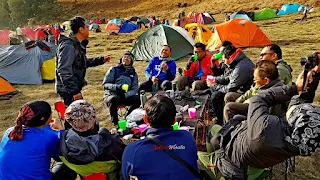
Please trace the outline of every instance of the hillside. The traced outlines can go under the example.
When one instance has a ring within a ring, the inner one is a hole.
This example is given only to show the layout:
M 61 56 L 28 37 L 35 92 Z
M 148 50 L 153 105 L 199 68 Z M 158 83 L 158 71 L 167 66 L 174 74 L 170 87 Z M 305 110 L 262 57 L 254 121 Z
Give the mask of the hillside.
M 81 15 L 87 18 L 111 18 L 119 16 L 120 18 L 127 17 L 145 15 L 150 16 L 154 15 L 163 18 L 175 18 L 179 12 L 185 11 L 189 12 L 194 10 L 199 11 L 207 11 L 214 14 L 217 14 L 225 12 L 232 12 L 242 10 L 251 11 L 255 9 L 261 9 L 265 7 L 275 8 L 273 9 L 281 8 L 282 4 L 293 2 L 297 3 L 315 5 L 320 6 L 320 0 L 297 0 L 293 1 L 285 0 L 280 0 L 276 1 L 272 0 L 255 1 L 251 0 L 185 0 L 172 0 L 168 1 L 160 0 L 89 0 L 58 0 L 67 15 L 68 16 Z M 182 4 L 186 3 L 189 5 L 185 8 L 181 8 L 177 7 L 178 2 Z M 69 17 L 64 17 L 68 19 Z

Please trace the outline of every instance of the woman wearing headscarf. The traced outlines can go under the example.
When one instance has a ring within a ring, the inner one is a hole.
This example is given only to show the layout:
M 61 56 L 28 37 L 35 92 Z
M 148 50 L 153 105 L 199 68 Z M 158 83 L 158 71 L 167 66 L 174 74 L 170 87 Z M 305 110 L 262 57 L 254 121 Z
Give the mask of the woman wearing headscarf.
M 58 164 L 55 168 L 53 178 L 58 180 L 66 179 L 70 180 L 76 178 L 75 173 L 70 172 L 71 169 L 83 177 L 89 176 L 93 179 L 99 179 L 101 176 L 104 179 L 115 179 L 119 173 L 121 165 L 120 164 L 121 159 L 125 146 L 122 142 L 119 137 L 115 135 L 111 135 L 109 131 L 105 128 L 99 129 L 99 125 L 96 119 L 96 112 L 92 104 L 84 100 L 76 100 L 67 109 L 65 113 L 65 120 L 73 127 L 70 129 L 63 132 L 60 138 L 60 145 L 59 156 L 64 164 Z
M 52 114 L 50 105 L 44 101 L 32 101 L 34 102 L 29 102 L 22 106 L 17 117 L 15 126 L 7 129 L 3 136 L 0 147 L 0 179 L 7 180 L 27 179 L 30 180 L 47 180 L 51 179 L 50 166 L 51 158 L 58 159 L 59 140 L 58 135 L 59 132 L 52 130 L 49 125 L 52 121 Z

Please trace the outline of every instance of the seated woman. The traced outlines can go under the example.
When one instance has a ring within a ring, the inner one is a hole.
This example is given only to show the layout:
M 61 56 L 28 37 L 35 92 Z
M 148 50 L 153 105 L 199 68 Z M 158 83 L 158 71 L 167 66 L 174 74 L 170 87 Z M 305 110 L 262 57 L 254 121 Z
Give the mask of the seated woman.
M 55 168 L 53 179 L 75 179 L 75 178 L 69 168 L 74 171 L 85 179 L 89 177 L 96 180 L 105 179 L 116 179 L 118 174 L 120 173 L 120 163 L 125 146 L 118 136 L 112 135 L 110 133 L 106 128 L 99 129 L 98 121 L 96 119 L 96 112 L 93 106 L 85 100 L 76 100 L 67 109 L 65 113 L 65 120 L 73 127 L 70 129 L 63 132 L 60 138 L 60 145 L 59 156 L 64 164 L 58 164 Z
M 137 94 L 138 88 L 138 76 L 133 65 L 134 56 L 130 52 L 126 52 L 120 60 L 120 63 L 116 66 L 110 68 L 106 74 L 103 81 L 103 85 L 105 92 L 104 97 L 104 101 L 107 106 L 110 110 L 110 114 L 112 122 L 116 125 L 118 124 L 118 118 L 117 109 L 118 105 L 124 105 L 131 106 L 128 112 L 128 114 L 140 106 L 140 102 L 139 97 Z
M 51 179 L 50 166 L 51 158 L 58 159 L 59 140 L 57 131 L 51 130 L 49 124 L 52 120 L 52 114 L 50 105 L 44 101 L 33 101 L 23 105 L 16 120 L 16 126 L 8 129 L 3 136 L 0 147 L 0 179 L 11 180 L 22 179 L 43 180 L 47 180 Z

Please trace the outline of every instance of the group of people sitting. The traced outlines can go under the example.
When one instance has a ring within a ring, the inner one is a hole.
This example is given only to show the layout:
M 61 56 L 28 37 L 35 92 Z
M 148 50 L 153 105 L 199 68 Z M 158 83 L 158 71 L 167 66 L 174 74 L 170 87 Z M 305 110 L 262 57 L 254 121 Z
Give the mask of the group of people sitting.
M 172 50 L 168 45 L 163 46 L 160 56 L 154 57 L 147 66 L 145 72 L 147 80 L 139 85 L 138 76 L 133 65 L 135 57 L 128 51 L 121 58 L 119 63 L 108 70 L 102 83 L 105 91 L 104 98 L 105 104 L 110 110 L 111 121 L 117 126 L 118 122 L 117 106 L 124 105 L 130 106 L 129 113 L 140 106 L 139 94 L 141 90 L 152 92 L 171 89 L 176 83 L 178 91 L 199 91 L 210 95 L 210 107 L 216 121 L 215 126 L 221 125 L 222 129 L 216 134 L 209 136 L 210 144 L 219 155 L 217 161 L 218 169 L 226 179 L 247 179 L 249 167 L 262 168 L 271 167 L 295 155 L 310 156 L 319 146 L 320 108 L 312 104 L 319 81 L 320 73 L 319 64 L 320 52 L 313 53 L 316 61 L 314 67 L 308 69 L 308 74 L 301 73 L 297 79 L 296 83 L 292 83 L 291 67 L 283 60 L 280 47 L 274 44 L 265 47 L 261 52 L 259 61 L 255 64 L 248 58 L 240 48 L 235 48 L 231 42 L 224 41 L 220 49 L 222 59 L 207 52 L 204 44 L 196 43 L 194 47 L 194 55 L 190 57 L 185 68 L 178 68 L 179 77 L 177 83 L 171 82 L 176 78 L 177 66 L 171 55 Z M 172 126 L 176 121 L 176 107 L 173 100 L 163 95 L 155 95 L 147 101 L 144 107 L 145 113 L 144 122 L 149 125 L 146 138 L 133 142 L 126 146 L 117 135 L 112 134 L 105 128 L 99 129 L 95 108 L 83 98 L 81 90 L 87 84 L 84 78 L 87 67 L 96 66 L 110 61 L 110 56 L 86 59 L 86 48 L 89 29 L 82 17 L 74 17 L 70 24 L 73 35 L 60 37 L 57 53 L 56 86 L 57 92 L 67 107 L 65 114 L 65 123 L 53 119 L 50 105 L 44 101 L 27 102 L 20 110 L 14 127 L 9 128 L 4 134 L 0 146 L 0 179 L 76 179 L 78 173 L 82 179 L 162 179 L 201 179 L 198 171 L 196 142 L 190 133 L 184 130 L 173 130 Z M 51 157 L 56 161 L 50 171 Z

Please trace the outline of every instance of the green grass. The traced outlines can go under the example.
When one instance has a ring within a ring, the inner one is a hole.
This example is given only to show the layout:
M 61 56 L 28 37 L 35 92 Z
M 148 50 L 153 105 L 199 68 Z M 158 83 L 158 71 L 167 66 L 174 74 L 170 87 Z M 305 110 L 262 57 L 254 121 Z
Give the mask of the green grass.
M 294 21 L 302 15 L 290 15 L 270 20 L 255 22 L 263 30 L 273 43 L 280 45 L 283 51 L 283 57 L 292 67 L 294 80 L 302 70 L 302 68 L 299 63 L 301 57 L 305 57 L 320 48 L 319 38 L 320 16 L 320 12 L 310 14 L 307 22 Z M 103 102 L 103 88 L 101 84 L 105 74 L 110 67 L 118 63 L 121 56 L 125 51 L 130 50 L 133 46 L 134 42 L 143 31 L 136 31 L 131 34 L 127 34 L 111 35 L 105 32 L 99 33 L 94 33 L 90 32 L 90 41 L 88 49 L 88 57 L 102 56 L 109 54 L 112 56 L 111 62 L 98 67 L 88 69 L 86 78 L 89 85 L 84 88 L 83 92 L 84 98 L 94 105 L 98 113 L 98 118 L 101 122 L 102 126 L 111 127 L 109 113 Z M 14 87 L 22 92 L 11 99 L 12 100 L 1 101 L 0 106 L 0 133 L 2 134 L 6 129 L 15 124 L 15 119 L 20 108 L 23 104 L 29 101 L 39 99 L 46 100 L 53 106 L 54 102 L 59 101 L 59 98 L 55 92 L 54 84 L 45 84 L 40 86 L 32 85 L 15 85 Z M 320 179 L 320 175 L 318 170 L 320 157 L 319 153 L 309 157 L 297 157 L 297 172 L 290 175 L 290 179 Z M 148 63 L 139 61 L 133 63 L 138 73 L 140 82 L 145 81 L 144 70 Z M 243 51 L 255 62 L 258 60 L 262 47 L 248 48 Z M 177 66 L 184 67 L 186 63 L 186 58 L 177 61 Z M 214 17 L 220 22 L 223 22 L 224 14 L 219 14 Z M 319 89 L 314 103 L 320 104 Z M 56 112 L 53 111 L 55 119 L 57 116 Z

